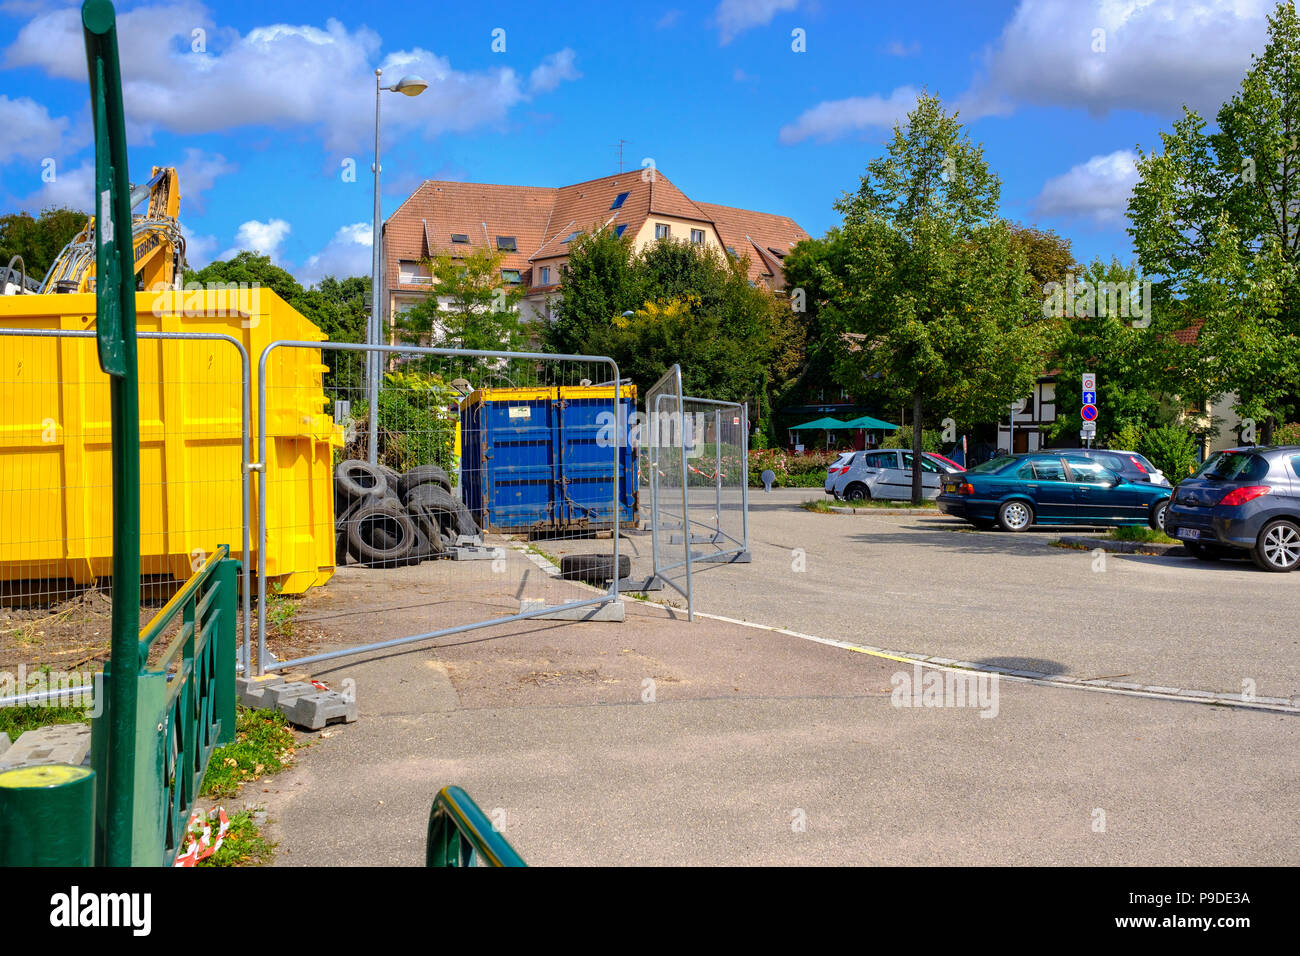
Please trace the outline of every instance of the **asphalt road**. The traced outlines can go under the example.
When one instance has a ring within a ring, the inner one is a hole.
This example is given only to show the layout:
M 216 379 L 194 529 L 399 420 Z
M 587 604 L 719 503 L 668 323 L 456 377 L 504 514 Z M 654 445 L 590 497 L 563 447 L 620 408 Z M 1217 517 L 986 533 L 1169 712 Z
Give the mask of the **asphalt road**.
M 1300 634 L 1295 611 L 1300 592 L 1300 573 L 1280 575 L 1260 571 L 1247 561 L 1204 563 L 1191 558 L 1107 554 L 1101 563 L 1092 553 L 1049 546 L 1062 529 L 1034 530 L 1020 534 L 974 531 L 964 522 L 947 517 L 899 514 L 823 515 L 799 509 L 799 502 L 824 495 L 819 488 L 751 492 L 750 540 L 753 563 L 746 565 L 696 565 L 694 588 L 696 610 L 872 646 L 1087 679 L 1106 678 L 1183 689 L 1239 694 L 1253 685 L 1255 695 L 1290 698 L 1300 694 Z M 650 536 L 632 536 L 621 543 L 634 558 L 634 574 L 650 571 Z M 543 543 L 556 553 L 608 549 L 607 541 Z M 681 603 L 671 590 L 652 595 Z

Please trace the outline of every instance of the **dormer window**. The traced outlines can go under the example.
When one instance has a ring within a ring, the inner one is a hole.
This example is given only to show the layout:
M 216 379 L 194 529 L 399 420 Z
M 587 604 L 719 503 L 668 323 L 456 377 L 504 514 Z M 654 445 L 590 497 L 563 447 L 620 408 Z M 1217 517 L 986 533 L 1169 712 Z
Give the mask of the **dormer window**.
M 498 236 L 496 239 L 497 248 L 499 251 L 512 252 L 518 251 L 517 246 L 516 237 L 510 236 Z

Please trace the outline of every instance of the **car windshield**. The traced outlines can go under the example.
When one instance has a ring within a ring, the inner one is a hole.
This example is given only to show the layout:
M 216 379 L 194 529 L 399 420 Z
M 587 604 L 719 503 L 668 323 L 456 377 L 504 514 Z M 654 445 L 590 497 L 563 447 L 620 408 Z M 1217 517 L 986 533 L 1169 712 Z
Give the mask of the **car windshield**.
M 1266 460 L 1256 455 L 1239 452 L 1225 452 L 1220 455 L 1210 459 L 1194 473 L 1194 477 L 1214 480 L 1235 481 L 1252 481 L 1264 478 L 1268 471 L 1268 464 Z
M 1004 457 L 996 458 L 973 467 L 970 471 L 978 473 L 994 473 L 1002 470 L 1015 462 L 1017 459 L 1005 455 Z

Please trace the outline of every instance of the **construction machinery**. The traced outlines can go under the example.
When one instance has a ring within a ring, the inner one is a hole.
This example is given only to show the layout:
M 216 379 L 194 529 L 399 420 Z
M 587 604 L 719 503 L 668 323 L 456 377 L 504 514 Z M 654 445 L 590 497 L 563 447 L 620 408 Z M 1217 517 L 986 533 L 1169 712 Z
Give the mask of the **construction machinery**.
M 136 291 L 161 291 L 182 289 L 185 242 L 178 219 L 180 195 L 176 168 L 154 166 L 148 183 L 132 186 L 130 197 L 132 210 L 147 202 L 144 214 L 133 214 L 132 220 Z M 59 253 L 38 290 L 38 294 L 93 292 L 96 263 L 95 235 L 96 217 L 92 216 L 78 235 Z

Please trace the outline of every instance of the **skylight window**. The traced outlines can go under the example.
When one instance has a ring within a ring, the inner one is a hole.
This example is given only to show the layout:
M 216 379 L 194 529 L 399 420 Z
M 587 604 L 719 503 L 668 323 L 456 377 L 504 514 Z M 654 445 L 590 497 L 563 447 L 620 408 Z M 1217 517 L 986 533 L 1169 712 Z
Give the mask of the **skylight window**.
M 469 244 L 469 238 L 467 234 L 451 234 L 451 242 L 454 244 Z
M 629 192 L 621 192 L 615 199 L 611 205 L 610 209 L 617 209 L 622 206 L 630 194 Z
M 521 271 L 517 269 L 503 269 L 501 273 L 504 283 L 513 285 L 522 283 Z
M 616 237 L 621 238 L 623 234 L 627 227 L 627 224 L 621 224 L 616 227 L 615 233 Z
M 517 246 L 516 237 L 510 236 L 498 236 L 496 240 L 497 244 L 497 249 L 500 251 L 517 252 Z
M 562 241 L 565 243 L 570 243 L 574 240 L 579 236 L 579 231 L 575 230 L 575 231 L 571 233 Z

